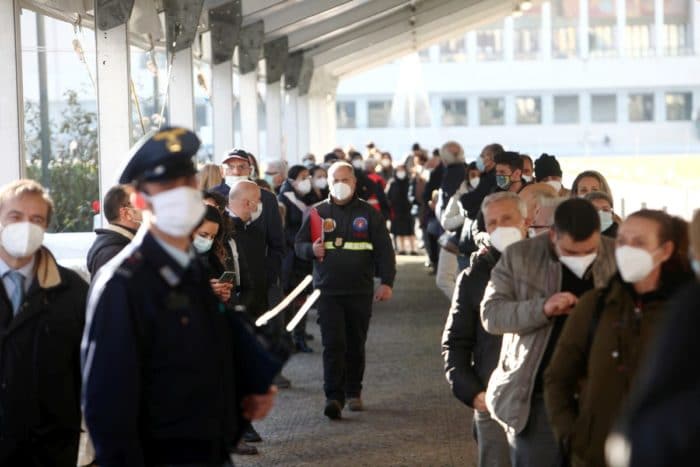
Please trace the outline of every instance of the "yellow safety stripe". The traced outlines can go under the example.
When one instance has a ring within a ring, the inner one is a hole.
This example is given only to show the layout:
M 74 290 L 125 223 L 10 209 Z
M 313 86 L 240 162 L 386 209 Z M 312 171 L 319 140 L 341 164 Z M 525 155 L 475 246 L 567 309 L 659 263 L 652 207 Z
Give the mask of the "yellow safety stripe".
M 346 242 L 340 247 L 336 247 L 333 242 L 324 242 L 324 248 L 329 250 L 334 249 L 343 249 L 357 251 L 373 251 L 373 245 L 368 242 Z

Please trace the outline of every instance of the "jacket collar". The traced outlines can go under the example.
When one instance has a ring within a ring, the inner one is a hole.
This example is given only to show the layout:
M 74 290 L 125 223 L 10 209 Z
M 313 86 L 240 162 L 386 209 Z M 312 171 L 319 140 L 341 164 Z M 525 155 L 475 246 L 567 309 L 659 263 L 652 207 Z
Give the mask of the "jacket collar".
M 133 240 L 136 232 L 135 230 L 116 224 L 110 224 L 99 230 L 113 232 L 121 235 L 125 237 L 130 240 Z
M 53 288 L 61 285 L 62 279 L 58 265 L 52 253 L 46 248 L 42 246 L 37 253 L 36 276 L 36 282 L 40 288 L 45 289 Z
M 146 263 L 148 264 L 172 287 L 179 285 L 186 271 L 159 243 L 149 230 L 145 235 L 141 244 L 140 251 L 143 256 Z M 190 263 L 190 266 L 197 262 L 197 258 L 193 258 Z

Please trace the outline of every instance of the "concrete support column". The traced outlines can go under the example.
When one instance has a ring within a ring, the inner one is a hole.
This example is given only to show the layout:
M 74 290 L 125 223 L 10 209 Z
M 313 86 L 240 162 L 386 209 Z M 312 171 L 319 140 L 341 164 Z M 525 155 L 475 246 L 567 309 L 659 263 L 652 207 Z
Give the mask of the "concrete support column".
M 655 35 L 654 45 L 657 57 L 666 55 L 666 50 L 664 24 L 664 0 L 654 0 L 654 37 Z
M 310 132 L 311 128 L 310 121 L 310 98 L 308 94 L 303 96 L 298 96 L 297 101 L 297 129 L 298 133 L 297 140 L 297 148 L 296 155 L 291 154 L 288 160 L 290 163 L 300 163 L 302 156 L 308 152 L 309 152 L 310 144 Z
M 284 98 L 283 113 L 283 129 L 284 153 L 286 161 L 296 161 L 298 156 L 297 153 L 298 148 L 297 139 L 298 135 L 297 126 L 297 108 L 298 90 L 295 88 L 286 91 Z
M 25 171 L 23 121 L 24 123 L 22 80 L 20 19 L 19 0 L 0 1 L 0 41 L 3 45 L 0 49 L 0 63 L 4 63 L 4 71 L 0 80 L 0 109 L 0 139 L 3 143 L 4 152 L 2 160 L 2 171 L 0 171 L 0 186 L 22 177 Z
M 469 127 L 479 127 L 479 95 L 469 95 L 467 99 L 467 118 Z
M 281 81 L 267 84 L 265 100 L 266 120 L 266 158 L 273 159 L 279 159 L 285 151 L 283 149 L 282 126 L 282 102 Z
M 323 135 L 322 146 L 319 152 L 321 156 L 328 152 L 337 145 L 337 126 L 336 103 L 335 95 L 330 94 L 324 99 L 325 109 L 322 115 L 323 121 L 325 124 Z
M 692 1 L 691 4 L 692 26 L 691 24 L 693 38 L 691 42 L 693 45 L 693 54 L 697 54 L 700 53 L 700 1 Z
M 194 83 L 193 60 L 191 48 L 187 48 L 175 53 L 173 60 L 168 97 L 169 118 L 168 125 L 175 125 L 194 130 L 195 126 L 194 101 Z
M 618 56 L 622 57 L 627 54 L 626 39 L 626 0 L 616 0 L 616 33 Z
M 552 27 L 551 4 L 550 2 L 542 2 L 541 21 L 541 30 L 540 34 L 541 42 L 541 56 L 543 60 L 550 60 L 552 56 Z
M 109 189 L 116 184 L 127 159 L 131 143 L 131 125 L 132 117 L 129 87 L 130 77 L 130 58 L 127 25 L 123 24 L 106 31 L 96 31 L 97 85 L 98 131 L 99 157 L 98 161 L 101 201 Z
M 551 94 L 546 94 L 541 97 L 542 113 L 542 125 L 549 125 L 554 124 L 554 96 Z
M 214 163 L 218 163 L 222 156 L 230 150 L 234 145 L 233 86 L 233 70 L 231 61 L 227 61 L 220 64 L 212 65 L 212 118 L 214 154 Z
M 507 16 L 504 20 L 503 44 L 504 50 L 504 61 L 512 61 L 514 56 L 514 20 L 511 16 Z
M 584 92 L 580 94 L 579 101 L 579 118 L 582 125 L 586 127 L 590 126 L 592 122 L 592 95 L 588 92 Z
M 589 55 L 589 7 L 588 0 L 579 0 L 579 28 L 578 32 L 579 36 L 580 52 L 580 57 L 583 59 L 587 59 Z
M 251 72 L 240 76 L 240 90 L 241 146 L 246 150 L 252 153 L 257 157 L 259 156 L 259 138 L 258 117 L 257 94 L 257 72 Z
M 472 63 L 477 62 L 477 40 L 476 31 L 468 31 L 466 38 L 467 62 Z
M 505 109 L 504 113 L 505 125 L 508 126 L 517 124 L 516 105 L 516 96 L 509 94 L 504 96 Z
M 654 121 L 658 123 L 665 122 L 666 120 L 665 90 L 658 90 L 654 92 Z
M 617 113 L 617 123 L 620 124 L 629 122 L 629 95 L 627 91 L 620 91 L 616 93 Z

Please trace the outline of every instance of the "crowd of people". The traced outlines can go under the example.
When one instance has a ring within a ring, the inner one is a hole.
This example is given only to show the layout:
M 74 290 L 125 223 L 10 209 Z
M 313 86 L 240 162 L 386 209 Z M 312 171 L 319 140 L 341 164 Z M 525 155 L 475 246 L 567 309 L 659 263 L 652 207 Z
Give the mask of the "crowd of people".
M 303 312 L 314 304 L 321 332 L 324 402 L 322 413 L 331 420 L 341 419 L 343 410 L 362 411 L 366 343 L 373 303 L 392 299 L 397 255 L 414 256 L 425 251 L 427 271 L 451 302 L 441 342 L 446 376 L 455 397 L 472 409 L 479 466 L 614 466 L 679 465 L 697 437 L 698 384 L 692 352 L 700 285 L 700 211 L 690 224 L 659 210 L 642 209 L 622 219 L 614 210 L 612 190 L 601 172 L 582 171 L 567 190 L 557 156 L 543 154 L 535 159 L 490 143 L 474 161 L 468 161 L 460 144 L 451 140 L 430 153 L 417 143 L 401 162 L 369 143 L 365 153 L 337 148 L 320 159 L 307 153 L 296 166 L 277 159 L 262 165 L 245 149 L 231 149 L 217 163 L 196 167 L 193 160 L 201 141 L 185 128 L 163 128 L 137 144 L 116 185 L 107 191 L 102 206 L 107 224 L 100 228 L 86 258 L 91 284 L 58 263 L 42 242 L 54 208 L 46 189 L 32 180 L 18 180 L 0 189 L 0 465 L 231 466 L 230 454 L 256 455 L 262 438 L 252 424 L 268 415 L 278 391 L 294 384 L 282 372 L 292 353 L 315 351 Z

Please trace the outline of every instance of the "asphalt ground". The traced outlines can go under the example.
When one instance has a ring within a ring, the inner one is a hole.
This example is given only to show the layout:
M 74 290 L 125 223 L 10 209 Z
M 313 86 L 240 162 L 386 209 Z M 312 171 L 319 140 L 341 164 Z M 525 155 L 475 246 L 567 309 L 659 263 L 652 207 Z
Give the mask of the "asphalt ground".
M 471 411 L 452 396 L 444 376 L 440 345 L 440 339 L 449 304 L 423 266 L 423 257 L 404 257 L 400 256 L 393 300 L 375 305 L 367 343 L 367 363 L 363 394 L 365 412 L 349 412 L 346 407 L 341 421 L 331 421 L 323 416 L 324 398 L 322 386 L 322 370 L 320 332 L 314 312 L 310 315 L 307 330 L 316 337 L 310 344 L 315 353 L 294 355 L 283 372 L 292 382 L 292 388 L 280 391 L 275 407 L 267 419 L 254 424 L 265 441 L 257 445 L 260 451 L 258 456 L 233 456 L 235 465 L 241 467 L 276 466 L 476 466 L 476 449 L 471 430 Z

